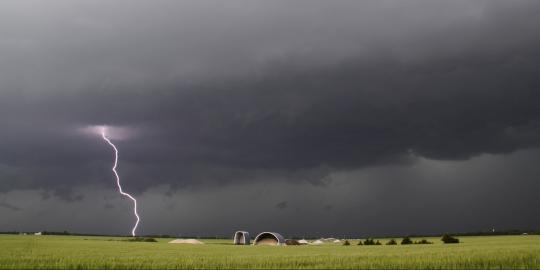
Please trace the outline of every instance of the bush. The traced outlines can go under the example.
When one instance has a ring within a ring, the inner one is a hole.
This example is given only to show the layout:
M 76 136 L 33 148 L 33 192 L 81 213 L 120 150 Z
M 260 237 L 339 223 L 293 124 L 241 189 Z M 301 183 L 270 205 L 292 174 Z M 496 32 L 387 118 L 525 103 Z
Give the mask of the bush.
M 401 245 L 406 245 L 413 244 L 413 241 L 408 237 L 404 237 L 401 242 Z
M 357 245 L 361 245 L 359 246 L 363 245 L 362 240 L 360 240 Z
M 397 241 L 396 243 L 395 239 L 391 239 L 385 244 L 388 245 L 397 245 Z
M 446 244 L 459 243 L 459 239 L 451 236 L 447 234 L 446 234 L 442 236 L 441 241 L 445 243 Z
M 343 244 L 345 246 L 349 246 L 350 244 L 351 243 L 347 240 L 345 240 Z
M 433 244 L 432 242 L 425 240 L 427 239 L 423 239 L 419 241 L 414 242 L 416 243 L 414 244 Z
M 374 239 L 368 238 L 365 241 L 364 239 L 363 245 L 381 245 L 380 241 L 379 240 L 375 241 Z M 362 245 L 362 241 L 360 241 L 358 245 Z
M 375 245 L 375 241 L 373 239 L 367 238 L 364 242 L 363 244 L 366 245 Z

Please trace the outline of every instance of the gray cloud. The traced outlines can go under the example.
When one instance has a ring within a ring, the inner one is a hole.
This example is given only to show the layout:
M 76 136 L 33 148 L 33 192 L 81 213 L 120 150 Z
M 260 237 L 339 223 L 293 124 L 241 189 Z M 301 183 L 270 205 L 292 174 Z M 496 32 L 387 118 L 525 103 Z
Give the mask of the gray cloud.
M 228 185 L 207 187 L 203 189 L 192 187 L 180 189 L 168 195 L 170 188 L 166 186 L 153 187 L 138 195 L 141 216 L 140 233 L 148 234 L 217 235 L 228 236 L 237 229 L 244 229 L 254 233 L 269 230 L 279 231 L 288 237 L 292 236 L 361 237 L 392 234 L 397 235 L 497 229 L 501 230 L 514 228 L 533 229 L 540 227 L 540 218 L 531 214 L 538 201 L 536 190 L 540 188 L 537 177 L 540 173 L 537 163 L 540 150 L 516 151 L 508 155 L 483 155 L 467 161 L 438 161 L 423 159 L 411 166 L 388 165 L 353 171 L 343 171 L 332 173 L 332 182 L 325 186 L 294 182 L 267 182 L 233 183 Z M 84 186 L 74 190 L 85 195 L 81 201 L 67 203 L 56 196 L 42 201 L 38 191 L 29 190 L 1 193 L 3 198 L 23 209 L 16 212 L 0 207 L 2 229 L 9 230 L 14 229 L 32 231 L 45 230 L 128 234 L 134 221 L 130 201 L 119 196 L 113 189 Z M 276 202 L 285 202 L 289 203 L 285 211 L 275 207 Z M 103 204 L 112 204 L 115 208 L 103 209 Z M 324 210 L 328 205 L 332 205 L 331 211 Z M 106 224 L 95 220 L 107 220 Z
M 288 203 L 287 201 L 284 201 L 277 203 L 275 206 L 277 209 L 282 210 L 286 209 L 288 207 Z
M 1 207 L 14 211 L 19 211 L 22 209 L 14 205 L 10 204 L 6 202 L 0 202 L 0 207 Z
M 97 137 L 84 136 L 76 131 L 80 127 L 103 124 L 129 127 L 137 131 L 136 137 L 116 142 L 121 152 L 119 171 L 129 191 L 141 194 L 162 186 L 169 187 L 162 192 L 172 198 L 180 190 L 193 189 L 197 191 L 244 184 L 309 186 L 329 190 L 336 181 L 336 175 L 394 166 L 410 168 L 425 160 L 445 162 L 462 162 L 487 155 L 506 155 L 540 146 L 540 82 L 536 76 L 540 60 L 539 1 L 299 1 L 163 1 L 77 2 L 56 0 L 47 2 L 0 3 L 0 183 L 0 192 L 7 193 L 22 190 L 39 190 L 42 198 L 51 202 L 58 200 L 77 205 L 89 200 L 80 187 L 115 189 L 110 169 L 112 150 Z M 265 207 L 277 210 L 275 202 L 288 202 L 287 210 L 273 213 L 279 216 L 305 205 L 286 198 L 265 202 Z M 329 200 L 315 208 L 339 216 L 344 205 Z M 392 175 L 379 178 L 373 185 L 391 189 L 402 184 Z M 531 185 L 527 177 L 516 178 L 515 185 Z M 487 188 L 496 196 L 502 196 L 503 190 Z M 173 201 L 165 207 L 175 208 Z M 491 176 L 496 183 L 501 177 Z

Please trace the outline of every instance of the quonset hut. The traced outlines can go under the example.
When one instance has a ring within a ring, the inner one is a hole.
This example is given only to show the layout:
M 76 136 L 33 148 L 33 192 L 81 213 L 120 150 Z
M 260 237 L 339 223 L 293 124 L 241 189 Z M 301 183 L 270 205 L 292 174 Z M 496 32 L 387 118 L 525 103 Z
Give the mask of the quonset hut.
M 233 240 L 235 245 L 249 245 L 250 243 L 250 237 L 248 232 L 244 231 L 236 231 Z
M 259 234 L 258 234 L 254 240 L 254 245 L 286 245 L 285 240 L 281 234 L 273 232 L 264 232 Z

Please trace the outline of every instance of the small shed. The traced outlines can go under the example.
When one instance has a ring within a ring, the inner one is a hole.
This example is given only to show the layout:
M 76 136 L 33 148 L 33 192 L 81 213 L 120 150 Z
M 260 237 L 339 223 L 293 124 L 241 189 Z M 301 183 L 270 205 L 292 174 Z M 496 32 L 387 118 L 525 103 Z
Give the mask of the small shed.
M 249 245 L 251 240 L 248 232 L 246 231 L 239 231 L 235 232 L 233 240 L 235 245 Z
M 258 234 L 254 240 L 254 245 L 286 245 L 284 237 L 278 233 L 272 232 L 263 232 L 259 234 Z

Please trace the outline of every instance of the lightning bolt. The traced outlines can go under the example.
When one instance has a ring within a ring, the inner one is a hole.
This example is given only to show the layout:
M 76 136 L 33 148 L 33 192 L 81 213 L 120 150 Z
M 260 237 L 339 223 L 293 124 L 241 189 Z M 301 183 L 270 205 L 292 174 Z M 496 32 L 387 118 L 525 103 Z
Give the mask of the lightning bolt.
M 137 235 L 135 233 L 140 220 L 140 218 L 137 211 L 137 200 L 131 195 L 123 191 L 122 187 L 120 183 L 120 178 L 118 173 L 116 170 L 118 162 L 118 150 L 116 147 L 109 139 L 106 135 L 104 130 L 102 130 L 101 133 L 103 139 L 114 149 L 115 155 L 114 164 L 112 168 L 112 172 L 113 171 L 116 178 L 116 181 L 118 189 L 120 194 L 132 200 L 134 205 L 133 211 L 136 218 L 136 222 L 131 232 L 132 236 L 133 236 Z

